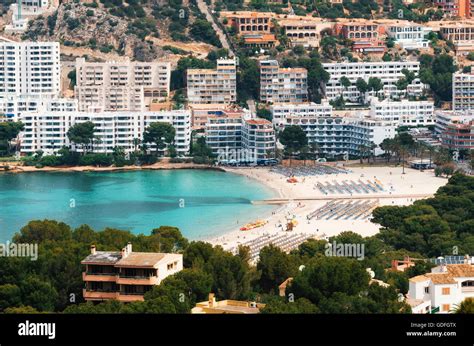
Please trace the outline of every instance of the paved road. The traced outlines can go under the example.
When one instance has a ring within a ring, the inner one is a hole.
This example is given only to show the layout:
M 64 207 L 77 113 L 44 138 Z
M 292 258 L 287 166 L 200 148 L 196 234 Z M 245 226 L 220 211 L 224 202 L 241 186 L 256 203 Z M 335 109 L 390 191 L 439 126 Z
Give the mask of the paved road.
M 197 5 L 199 9 L 205 16 L 207 20 L 211 23 L 213 28 L 217 35 L 221 43 L 223 48 L 226 48 L 229 52 L 230 57 L 235 55 L 231 48 L 226 36 L 221 28 L 218 26 L 211 13 L 211 11 L 208 6 L 205 2 L 204 0 L 195 0 L 197 1 Z

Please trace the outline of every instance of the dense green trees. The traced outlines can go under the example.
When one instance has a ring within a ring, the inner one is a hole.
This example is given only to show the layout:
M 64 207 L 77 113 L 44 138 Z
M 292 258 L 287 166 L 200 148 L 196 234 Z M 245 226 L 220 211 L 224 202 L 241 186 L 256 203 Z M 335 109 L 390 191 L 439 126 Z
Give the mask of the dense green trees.
M 24 129 L 24 125 L 20 122 L 0 122 L 0 156 L 10 155 L 11 151 L 11 141 L 16 138 L 20 132 Z
M 192 25 L 190 30 L 190 34 L 194 39 L 202 41 L 213 45 L 220 48 L 222 45 L 218 37 L 211 24 L 205 19 L 196 19 Z
M 145 130 L 143 135 L 143 139 L 144 143 L 154 144 L 156 148 L 157 153 L 165 149 L 174 142 L 176 131 L 172 124 L 164 122 L 154 122 L 149 125 Z
M 286 126 L 284 130 L 279 134 L 279 140 L 281 143 L 289 153 L 299 152 L 303 147 L 307 145 L 308 141 L 306 134 L 300 126 L 294 125 L 292 126 Z
M 435 198 L 417 201 L 413 205 L 401 207 L 393 206 L 380 207 L 374 210 L 372 222 L 380 223 L 383 227 L 377 237 L 396 249 L 405 249 L 418 252 L 425 256 L 434 257 L 453 254 L 453 249 L 457 249 L 458 254 L 474 252 L 474 235 L 473 231 L 474 209 L 473 205 L 474 201 L 474 179 L 460 174 L 455 174 L 446 186 L 439 188 Z
M 452 75 L 457 69 L 453 59 L 450 55 L 444 54 L 433 56 L 425 54 L 420 57 L 421 66 L 419 75 L 422 82 L 429 85 L 435 97 L 436 101 L 450 101 L 452 98 Z
M 96 138 L 94 133 L 95 131 L 95 124 L 89 121 L 82 123 L 78 123 L 70 127 L 67 133 L 67 135 L 70 141 L 78 146 L 80 146 L 84 153 L 89 150 L 93 150 L 94 142 Z
M 260 253 L 257 269 L 260 273 L 260 277 L 259 284 L 261 289 L 266 292 L 271 292 L 279 288 L 277 287 L 288 278 L 294 276 L 297 271 L 297 262 L 281 250 L 271 245 L 262 249 Z

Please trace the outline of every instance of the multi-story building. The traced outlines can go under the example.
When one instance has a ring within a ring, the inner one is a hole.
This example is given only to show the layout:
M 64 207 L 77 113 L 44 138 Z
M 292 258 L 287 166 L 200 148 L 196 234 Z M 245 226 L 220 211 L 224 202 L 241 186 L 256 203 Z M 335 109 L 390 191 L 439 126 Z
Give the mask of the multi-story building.
M 242 147 L 247 150 L 255 154 L 257 159 L 273 158 L 275 153 L 275 132 L 271 122 L 265 119 L 258 119 L 254 118 L 252 119 L 243 119 L 242 134 Z
M 97 251 L 95 245 L 91 245 L 91 253 L 80 263 L 85 266 L 85 270 L 82 275 L 85 286 L 83 290 L 83 296 L 86 301 L 93 301 L 116 300 L 123 302 L 144 301 L 144 294 L 155 286 L 160 284 L 165 278 L 178 272 L 183 269 L 183 254 L 140 252 L 132 252 L 132 243 L 128 243 L 121 251 Z
M 387 25 L 387 35 L 394 40 L 396 44 L 407 50 L 424 49 L 429 48 L 429 41 L 425 38 L 432 30 L 429 28 L 416 23 L 412 22 L 403 21 L 403 22 Z
M 304 68 L 280 68 L 278 61 L 274 60 L 265 60 L 260 62 L 260 101 L 270 103 L 283 103 L 281 102 L 297 103 L 306 102 L 308 97 L 307 86 L 307 70 Z
M 306 18 L 291 18 L 280 20 L 279 24 L 284 30 L 292 46 L 299 45 L 315 48 L 319 47 L 321 38 L 323 33 L 331 33 L 333 28 L 334 22 L 329 22 L 323 19 L 316 18 L 310 19 Z
M 416 276 L 409 279 L 409 289 L 407 297 L 407 301 L 411 306 L 413 313 L 449 313 L 453 311 L 457 305 L 467 298 L 474 298 L 474 262 L 471 261 L 464 264 L 449 264 L 443 265 L 433 268 L 431 273 Z
M 360 78 L 368 82 L 371 77 L 379 78 L 383 84 L 383 89 L 378 92 L 378 94 L 388 98 L 399 97 L 405 95 L 417 96 L 422 94 L 424 86 L 419 78 L 415 78 L 408 86 L 406 90 L 398 90 L 395 83 L 405 75 L 401 71 L 405 69 L 418 75 L 420 63 L 416 61 L 414 62 L 410 61 L 398 62 L 393 62 L 357 62 L 335 63 L 324 63 L 323 67 L 330 75 L 329 81 L 323 86 L 323 90 L 327 99 L 334 100 L 342 95 L 345 100 L 357 103 L 366 96 L 357 89 L 356 82 Z M 341 83 L 341 77 L 347 77 L 352 84 L 348 87 L 344 87 Z M 367 95 L 376 96 L 376 91 L 367 91 Z
M 362 147 L 371 147 L 372 144 L 379 145 L 386 138 L 392 138 L 395 136 L 398 123 L 394 121 L 378 120 L 365 117 L 361 115 L 339 116 L 324 117 L 319 115 L 312 115 L 300 116 L 296 114 L 291 114 L 286 117 L 286 123 L 280 123 L 279 129 L 282 130 L 287 126 L 293 125 L 300 126 L 306 134 L 309 144 L 316 144 L 318 148 L 318 153 L 330 156 L 335 156 L 347 154 L 353 156 L 360 156 Z M 382 153 L 381 149 L 377 148 L 374 153 L 377 155 Z
M 28 21 L 35 17 L 45 13 L 47 10 L 52 11 L 56 8 L 55 4 L 57 3 L 56 1 L 44 0 L 20 0 L 10 5 L 10 11 L 12 15 L 11 20 L 11 24 L 7 24 L 5 27 L 5 33 L 20 33 L 26 31 L 28 27 Z
M 373 98 L 370 107 L 370 116 L 375 119 L 394 121 L 398 122 L 399 126 L 417 126 L 421 125 L 425 126 L 430 125 L 434 125 L 434 101 L 410 101 L 406 100 L 400 101 L 393 101 L 387 100 L 379 101 L 375 98 Z
M 433 0 L 433 5 L 437 7 L 442 9 L 446 17 L 470 18 L 473 16 L 472 1 L 470 0 Z
M 474 73 L 469 73 L 455 72 L 452 77 L 452 101 L 453 105 L 452 107 L 454 111 L 470 110 L 474 108 Z
M 222 16 L 230 20 L 230 25 L 234 27 L 236 31 L 239 35 L 252 34 L 270 34 L 273 25 L 271 21 L 272 17 L 272 13 L 258 12 L 254 12 L 241 11 L 237 12 L 233 12 L 228 14 L 222 12 Z
M 336 34 L 342 34 L 342 36 L 353 41 L 370 39 L 368 40 L 374 40 L 378 39 L 383 32 L 382 27 L 377 23 L 371 21 L 363 20 L 358 21 L 354 21 L 341 23 L 337 23 L 335 27 Z
M 225 160 L 248 161 L 255 161 L 259 159 L 274 158 L 275 142 L 275 133 L 273 129 L 272 123 L 264 119 L 256 118 L 249 118 L 234 114 L 225 114 L 227 115 L 209 117 L 205 132 L 206 139 L 206 143 L 217 156 L 219 161 Z
M 79 100 L 79 111 L 88 111 L 92 109 L 99 109 L 103 111 L 144 111 L 150 109 L 150 104 L 166 100 L 169 95 L 171 67 L 170 63 L 160 62 L 132 62 L 128 60 L 123 62 L 110 61 L 102 63 L 86 62 L 84 58 L 77 58 L 76 63 L 76 78 L 75 97 Z
M 435 119 L 436 123 L 435 130 L 441 142 L 441 145 L 447 148 L 459 150 L 463 149 L 467 150 L 474 149 L 474 111 L 464 111 L 460 112 L 444 111 L 435 111 Z
M 76 99 L 58 98 L 54 98 L 46 99 L 34 97 L 27 97 L 7 96 L 9 97 L 0 98 L 0 113 L 4 114 L 9 119 L 14 121 L 18 120 L 23 112 L 74 112 L 78 111 L 78 103 Z
M 23 112 L 19 118 L 26 127 L 19 135 L 20 143 L 20 152 L 24 154 L 33 153 L 39 150 L 49 153 L 55 153 L 64 146 L 71 147 L 75 145 L 68 140 L 67 133 L 70 127 L 78 123 L 89 121 L 93 122 L 95 126 L 95 137 L 99 140 L 92 148 L 94 152 L 111 153 L 115 147 L 122 147 L 126 153 L 136 150 L 135 139 L 143 140 L 143 133 L 150 124 L 156 122 L 164 122 L 172 124 L 176 131 L 174 143 L 176 149 L 179 154 L 184 155 L 188 153 L 190 148 L 191 126 L 190 110 L 175 110 L 173 111 L 147 112 L 57 112 L 53 111 L 35 112 Z M 154 150 L 154 146 L 150 143 L 150 150 Z M 80 147 L 76 151 L 83 151 Z
M 333 112 L 333 108 L 328 102 L 320 104 L 312 103 L 290 104 L 275 104 L 270 107 L 270 110 L 272 114 L 272 120 L 274 125 L 278 127 L 282 124 L 286 123 L 286 118 L 289 116 L 297 116 L 302 118 L 309 117 L 331 117 Z
M 0 97 L 15 96 L 46 98 L 58 97 L 60 90 L 60 46 L 58 42 L 0 42 Z
M 463 54 L 466 55 L 470 52 L 474 51 L 474 21 L 461 21 L 459 22 L 455 22 L 441 23 L 439 29 L 441 35 L 444 39 L 453 43 L 456 51 L 456 54 L 461 55 Z
M 212 117 L 231 116 L 250 117 L 250 111 L 242 108 L 236 105 L 213 104 L 194 104 L 189 106 L 192 116 L 192 130 L 204 130 L 209 118 Z
M 187 69 L 187 92 L 188 102 L 191 104 L 199 103 L 206 104 L 228 104 L 236 101 L 236 59 L 218 59 L 216 69 Z

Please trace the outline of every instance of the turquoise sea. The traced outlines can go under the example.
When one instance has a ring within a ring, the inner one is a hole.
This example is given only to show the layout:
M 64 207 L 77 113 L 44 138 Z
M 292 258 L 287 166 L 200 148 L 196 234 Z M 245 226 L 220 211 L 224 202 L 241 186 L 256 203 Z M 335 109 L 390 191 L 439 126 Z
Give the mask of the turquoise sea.
M 29 221 L 36 219 L 52 219 L 65 222 L 73 227 L 86 223 L 96 230 L 112 227 L 139 233 L 149 234 L 152 229 L 163 225 L 178 226 L 184 236 L 192 240 L 204 239 L 219 235 L 267 214 L 275 207 L 263 205 L 252 205 L 250 201 L 275 197 L 274 191 L 252 179 L 231 173 L 207 170 L 162 170 L 153 171 L 63 173 L 55 172 L 41 172 L 17 174 L 0 173 L 0 242 L 4 242 Z

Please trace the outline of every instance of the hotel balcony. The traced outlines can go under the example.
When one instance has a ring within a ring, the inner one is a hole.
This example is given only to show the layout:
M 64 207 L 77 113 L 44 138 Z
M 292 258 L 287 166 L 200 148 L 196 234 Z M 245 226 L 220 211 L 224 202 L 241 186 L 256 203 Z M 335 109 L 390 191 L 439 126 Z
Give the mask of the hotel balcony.
M 113 273 L 91 273 L 83 272 L 82 275 L 83 281 L 87 281 L 106 282 L 116 282 L 117 278 L 117 274 Z
M 123 275 L 116 277 L 116 282 L 117 284 L 128 285 L 157 285 L 158 283 L 158 277 L 156 276 L 121 276 Z

